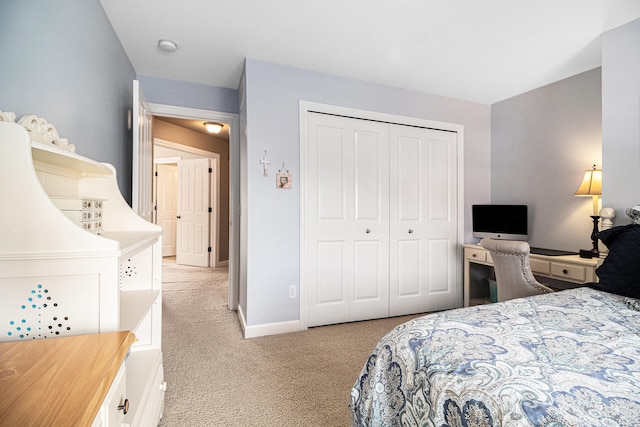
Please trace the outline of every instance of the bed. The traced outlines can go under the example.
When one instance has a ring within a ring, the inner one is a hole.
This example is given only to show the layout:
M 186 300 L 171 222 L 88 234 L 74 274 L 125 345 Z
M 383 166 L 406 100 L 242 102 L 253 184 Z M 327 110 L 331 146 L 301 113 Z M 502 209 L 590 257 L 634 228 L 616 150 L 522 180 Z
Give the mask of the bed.
M 612 239 L 602 236 L 611 252 L 598 271 L 600 282 L 591 286 L 503 302 L 430 314 L 402 324 L 385 335 L 370 354 L 351 392 L 350 408 L 353 426 L 640 426 L 640 310 L 640 262 L 629 265 L 630 246 L 640 245 L 640 226 L 618 227 Z M 615 247 L 615 241 L 630 240 L 623 246 Z

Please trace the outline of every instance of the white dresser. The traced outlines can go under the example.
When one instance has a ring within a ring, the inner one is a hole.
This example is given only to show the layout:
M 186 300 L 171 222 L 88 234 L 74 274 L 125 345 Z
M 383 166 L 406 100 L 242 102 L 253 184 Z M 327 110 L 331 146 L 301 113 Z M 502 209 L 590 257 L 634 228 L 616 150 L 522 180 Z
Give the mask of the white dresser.
M 0 145 L 0 197 L 3 202 L 0 220 L 0 341 L 15 341 L 129 330 L 135 334 L 137 340 L 131 347 L 124 372 L 130 409 L 123 422 L 137 427 L 157 425 L 162 414 L 165 390 L 161 346 L 161 228 L 135 215 L 118 190 L 115 168 L 76 154 L 67 143 L 59 138 L 54 127 L 42 119 L 30 116 L 15 124 L 11 115 L 0 112 Z

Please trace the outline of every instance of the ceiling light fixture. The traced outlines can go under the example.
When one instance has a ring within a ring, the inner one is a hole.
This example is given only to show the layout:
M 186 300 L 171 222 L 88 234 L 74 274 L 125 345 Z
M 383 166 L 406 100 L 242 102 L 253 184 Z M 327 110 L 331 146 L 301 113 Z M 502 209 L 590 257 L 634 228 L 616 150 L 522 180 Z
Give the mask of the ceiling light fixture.
M 204 125 L 206 129 L 209 133 L 215 133 L 215 134 L 219 133 L 222 129 L 223 128 L 223 124 L 211 122 L 205 122 Z
M 178 47 L 176 43 L 170 40 L 166 40 L 162 39 L 164 40 L 159 40 L 158 44 L 158 48 L 163 51 L 171 53 L 176 51 Z

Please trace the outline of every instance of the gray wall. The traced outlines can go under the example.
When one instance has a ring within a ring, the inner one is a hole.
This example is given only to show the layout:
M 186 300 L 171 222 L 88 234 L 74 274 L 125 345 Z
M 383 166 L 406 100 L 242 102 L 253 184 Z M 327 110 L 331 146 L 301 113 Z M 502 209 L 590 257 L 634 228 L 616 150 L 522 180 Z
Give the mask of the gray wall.
M 616 225 L 629 224 L 630 220 L 624 213 L 625 209 L 640 203 L 640 19 L 603 34 L 602 86 L 603 90 L 602 107 L 603 149 L 603 201 L 605 205 L 615 208 L 617 213 Z
M 26 1 L 3 1 L 0 16 L 0 46 L 2 70 L 0 81 L 0 110 L 15 112 L 18 118 L 26 114 L 34 114 L 44 118 L 54 125 L 61 137 L 68 138 L 70 143 L 75 144 L 77 153 L 93 159 L 113 164 L 118 172 L 118 184 L 127 201 L 131 201 L 131 133 L 127 128 L 127 111 L 132 108 L 132 83 L 135 73 L 98 0 L 31 0 Z
M 593 213 L 592 198 L 573 196 L 581 181 L 585 171 L 595 164 L 602 168 L 601 136 L 602 132 L 601 109 L 601 69 L 597 68 L 492 105 L 491 154 L 491 198 L 493 203 L 516 204 L 527 204 L 529 208 L 529 242 L 533 246 L 577 251 L 582 248 L 589 249 L 592 245 L 590 238 L 593 223 L 589 216 Z M 611 168 L 606 166 L 603 170 L 605 183 L 610 177 Z
M 490 198 L 490 106 L 388 87 L 315 72 L 306 71 L 250 59 L 245 62 L 246 92 L 246 135 L 241 149 L 246 158 L 246 169 L 243 176 L 248 204 L 242 209 L 246 217 L 247 260 L 246 282 L 241 284 L 241 296 L 246 292 L 246 319 L 248 326 L 299 319 L 299 299 L 288 299 L 288 287 L 299 283 L 300 255 L 299 145 L 299 101 L 301 100 L 464 125 L 465 240 L 470 239 L 470 207 L 472 203 L 488 202 Z M 273 179 L 263 177 L 259 162 L 265 149 L 272 163 L 271 168 L 274 172 L 284 162 L 293 176 L 293 191 L 276 190 Z
M 157 104 L 168 105 L 189 108 L 231 113 L 235 114 L 238 113 L 238 90 L 209 86 L 166 79 L 139 74 L 136 78 L 140 81 L 140 86 L 146 98 L 147 102 Z

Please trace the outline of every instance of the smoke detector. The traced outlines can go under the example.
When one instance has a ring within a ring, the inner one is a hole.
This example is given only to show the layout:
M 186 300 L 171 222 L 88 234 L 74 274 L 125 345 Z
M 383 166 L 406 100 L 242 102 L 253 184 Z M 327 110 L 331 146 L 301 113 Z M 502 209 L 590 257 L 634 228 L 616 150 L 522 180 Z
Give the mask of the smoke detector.
M 164 40 L 159 40 L 158 44 L 158 48 L 163 51 L 171 53 L 176 51 L 178 47 L 176 43 L 170 40 L 168 40 L 162 39 Z

